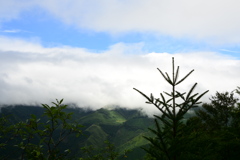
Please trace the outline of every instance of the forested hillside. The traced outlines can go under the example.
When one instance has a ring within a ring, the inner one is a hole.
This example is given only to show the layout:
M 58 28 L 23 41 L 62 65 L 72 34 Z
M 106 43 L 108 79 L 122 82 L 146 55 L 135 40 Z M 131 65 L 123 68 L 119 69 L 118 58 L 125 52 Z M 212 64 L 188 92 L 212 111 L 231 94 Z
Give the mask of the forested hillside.
M 128 110 L 121 108 L 116 108 L 111 110 L 103 108 L 95 111 L 78 108 L 71 108 L 71 104 L 63 111 L 67 113 L 72 113 L 72 120 L 82 125 L 81 129 L 83 134 L 77 138 L 73 136 L 69 136 L 63 143 L 65 147 L 70 149 L 72 155 L 79 157 L 83 157 L 88 155 L 80 148 L 84 147 L 88 148 L 96 155 L 100 153 L 99 149 L 104 148 L 106 141 L 114 145 L 115 151 L 119 153 L 118 157 L 122 157 L 122 159 L 139 159 L 144 157 L 145 153 L 140 147 L 145 146 L 148 142 L 142 137 L 150 134 L 147 128 L 153 125 L 153 119 L 143 115 L 140 111 L 136 110 Z M 1 117 L 8 116 L 12 124 L 22 121 L 24 122 L 31 117 L 31 113 L 35 115 L 37 119 L 39 118 L 45 124 L 47 120 L 46 117 L 42 117 L 44 112 L 44 108 L 40 106 L 30 106 L 16 105 L 14 106 L 2 106 L 1 111 Z M 2 157 L 7 154 L 14 159 L 16 154 L 11 154 L 16 150 L 17 151 L 16 147 L 11 148 L 1 149 L 1 153 Z M 1 139 L 1 142 L 4 142 L 4 139 Z
M 143 150 L 142 147 L 146 149 L 150 147 L 150 153 L 152 152 L 151 148 L 157 149 L 157 153 L 163 156 L 161 149 L 150 145 L 151 143 L 143 137 L 156 137 L 147 128 L 157 129 L 153 118 L 150 118 L 144 115 L 138 110 L 128 110 L 121 108 L 116 108 L 111 110 L 102 108 L 95 111 L 69 106 L 63 110 L 67 114 L 72 113 L 72 117 L 71 121 L 77 124 L 81 124 L 79 129 L 81 130 L 80 136 L 70 135 L 58 146 L 60 152 L 71 150 L 64 159 L 78 159 L 87 160 L 112 158 L 113 159 L 126 159 L 137 160 L 146 159 L 151 160 L 158 159 Z M 181 138 L 179 142 L 182 152 L 177 159 L 187 159 L 191 160 L 200 159 L 198 160 L 206 159 L 210 160 L 215 159 L 224 159 L 237 160 L 240 156 L 239 152 L 240 146 L 240 104 L 234 93 L 225 92 L 221 93 L 217 92 L 211 99 L 211 103 L 204 103 L 200 106 L 194 108 L 184 115 L 182 122 Z M 39 119 L 38 123 L 48 123 L 49 119 L 43 115 L 46 110 L 43 106 L 32 106 L 16 105 L 14 106 L 1 106 L 1 122 L 0 151 L 1 159 L 24 159 L 21 157 L 23 149 L 20 143 L 28 143 L 22 137 L 20 132 L 15 132 L 18 128 L 6 127 L 15 124 L 23 123 L 25 125 L 30 125 L 32 115 Z M 39 145 L 39 140 L 32 138 L 30 143 Z M 164 122 L 158 121 L 162 129 L 164 129 Z M 14 133 L 20 134 L 14 137 Z M 174 151 L 176 148 L 168 148 Z M 168 132 L 162 133 L 168 135 Z M 239 94 L 239 90 L 236 90 L 238 94 Z M 35 157 L 37 159 L 45 159 Z

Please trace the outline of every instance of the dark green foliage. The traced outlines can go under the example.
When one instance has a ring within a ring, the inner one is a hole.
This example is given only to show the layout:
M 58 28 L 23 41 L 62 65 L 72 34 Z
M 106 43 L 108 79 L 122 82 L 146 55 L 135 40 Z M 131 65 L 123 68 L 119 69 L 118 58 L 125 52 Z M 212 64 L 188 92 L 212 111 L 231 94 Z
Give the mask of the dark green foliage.
M 196 111 L 196 115 L 201 118 L 201 119 L 205 124 L 208 129 L 213 130 L 218 130 L 218 129 L 230 126 L 233 121 L 233 113 L 235 105 L 238 100 L 237 98 L 234 98 L 234 93 L 227 93 L 229 92 L 221 93 L 217 92 L 215 96 L 212 96 L 210 104 L 206 103 L 205 102 L 202 106 L 203 109 L 198 110 Z
M 235 160 L 240 158 L 240 137 L 239 133 L 240 129 L 239 122 L 239 112 L 238 114 L 239 106 L 238 99 L 234 97 L 234 93 L 232 91 L 231 93 L 227 92 L 221 93 L 217 92 L 215 96 L 212 96 L 210 103 L 204 103 L 201 110 L 196 110 L 197 117 L 188 120 L 188 123 L 194 123 L 196 126 L 198 137 L 195 139 L 196 141 L 195 145 L 198 146 L 194 149 L 205 148 L 205 153 L 207 152 L 208 159 L 229 160 Z M 193 150 L 193 153 L 196 153 L 196 151 Z
M 175 116 L 177 124 L 175 137 L 173 136 L 174 116 L 173 112 L 168 117 L 163 114 L 155 115 L 155 120 L 143 116 L 139 111 L 122 109 L 118 108 L 113 110 L 101 109 L 94 111 L 87 111 L 77 108 L 69 108 L 60 101 L 54 102 L 54 106 L 43 105 L 43 107 L 27 107 L 22 106 L 1 108 L 0 119 L 0 159 L 50 159 L 73 159 L 92 160 L 96 159 L 101 160 L 110 159 L 143 160 L 143 156 L 147 160 L 170 159 L 197 160 L 236 160 L 240 158 L 240 104 L 233 92 L 228 92 L 218 93 L 210 98 L 210 103 L 205 103 L 201 106 L 196 108 L 192 104 L 192 112 L 186 112 L 180 119 L 176 118 L 180 110 L 181 104 L 184 104 L 184 100 L 175 102 L 176 109 Z M 170 97 L 171 100 L 167 106 L 173 109 L 173 97 Z M 235 91 L 240 95 L 239 88 Z M 80 123 L 87 127 L 81 128 Z M 164 109 L 163 101 L 160 106 Z M 150 125 L 150 132 L 146 130 Z M 77 133 L 82 135 L 76 138 Z M 145 152 L 150 153 L 145 156 Z M 166 108 L 164 111 L 169 112 Z M 90 124 L 88 120 L 92 120 Z M 192 114 L 193 110 L 196 113 Z M 17 115 L 13 116 L 12 113 Z M 142 150 L 143 147 L 146 151 Z
M 240 102 L 236 103 L 234 108 L 232 112 L 232 122 L 231 124 L 233 128 L 238 129 L 239 134 L 240 132 L 240 103 L 238 103 Z M 240 87 L 237 87 L 236 92 L 240 97 Z
M 76 134 L 77 137 L 82 133 L 80 129 L 82 126 L 75 122 L 70 122 L 72 113 L 67 113 L 63 111 L 68 105 L 62 105 L 63 99 L 59 101 L 53 102 L 54 106 L 50 106 L 46 104 L 42 104 L 45 110 L 42 116 L 47 121 L 42 121 L 33 114 L 32 114 L 30 118 L 25 121 L 21 121 L 13 124 L 4 117 L 1 118 L 2 127 L 1 134 L 1 150 L 6 149 L 12 149 L 10 154 L 7 152 L 1 152 L 1 159 L 11 159 L 11 156 L 19 157 L 19 159 L 40 159 L 45 160 L 66 159 L 71 151 L 68 148 L 64 149 L 64 141 L 72 134 Z
M 103 145 L 101 149 L 96 148 L 92 145 L 90 145 L 86 147 L 82 147 L 81 149 L 85 156 L 83 157 L 85 158 L 80 158 L 80 160 L 116 160 L 119 155 L 119 154 L 120 153 L 116 152 L 116 148 L 115 148 L 114 144 L 113 144 L 106 140 L 105 142 L 104 140 L 104 147 Z
M 147 99 L 146 103 L 154 105 L 160 111 L 160 115 L 155 115 L 155 129 L 149 129 L 156 137 L 145 137 L 151 144 L 149 148 L 144 148 L 151 156 L 157 159 L 167 159 L 169 160 L 184 159 L 184 154 L 188 152 L 187 142 L 188 138 L 186 138 L 186 134 L 188 129 L 183 122 L 184 115 L 192 108 L 199 104 L 200 99 L 207 91 L 199 95 L 197 93 L 193 93 L 194 88 L 196 87 L 197 83 L 194 84 L 187 93 L 182 93 L 176 90 L 176 86 L 182 83 L 194 70 L 190 71 L 186 76 L 179 80 L 179 68 L 178 66 L 175 72 L 174 59 L 173 57 L 172 62 L 172 77 L 171 79 L 168 73 L 164 73 L 159 69 L 158 69 L 160 73 L 172 88 L 172 92 L 166 92 L 160 93 L 160 98 L 155 98 L 151 93 L 149 97 L 142 92 L 134 88 L 137 91 Z
M 71 119 L 67 121 L 70 123 L 78 123 L 83 125 L 82 131 L 82 135 L 76 138 L 75 134 L 69 135 L 58 147 L 60 152 L 70 148 L 71 153 L 68 153 L 68 159 L 78 159 L 83 156 L 80 151 L 80 148 L 85 147 L 94 146 L 97 155 L 102 148 L 106 145 L 104 142 L 106 140 L 115 145 L 115 152 L 118 152 L 118 159 L 122 159 L 137 160 L 143 157 L 145 153 L 142 149 L 140 152 L 140 146 L 146 145 L 147 141 L 141 136 L 145 135 L 149 135 L 149 130 L 148 132 L 147 127 L 152 125 L 152 119 L 142 115 L 138 110 L 127 110 L 122 108 L 118 108 L 111 110 L 105 109 L 101 109 L 94 111 L 87 110 L 79 108 L 71 104 L 63 110 L 66 114 L 71 114 Z M 47 109 L 43 107 L 31 106 L 22 106 L 18 105 L 8 107 L 6 106 L 1 109 L 0 117 L 3 118 L 2 124 L 5 124 L 5 126 L 1 125 L 0 133 L 7 129 L 6 126 L 15 126 L 12 124 L 16 124 L 20 122 L 26 123 L 27 120 L 31 119 L 31 113 L 35 113 L 33 114 L 36 115 L 36 119 L 40 119 L 38 122 L 40 127 L 40 123 L 46 125 L 49 120 L 46 115 L 42 116 Z M 21 137 L 17 137 L 8 142 L 6 146 L 2 146 L 0 150 L 0 156 L 9 155 L 7 159 L 17 159 L 16 156 L 20 155 L 22 150 L 17 147 L 14 147 L 15 144 L 19 144 L 21 141 Z M 5 142 L 7 135 L 11 138 L 9 130 L 4 133 L 9 133 L 4 135 L 0 139 L 0 143 Z M 31 139 L 31 143 L 35 144 L 39 144 L 40 138 L 34 137 L 36 138 Z M 127 153 L 127 157 L 125 157 L 127 149 L 132 151 Z M 5 119 L 7 123 L 4 122 L 4 115 L 8 115 Z M 56 139 L 59 134 L 53 134 Z M 46 150 L 46 146 L 42 146 L 42 149 Z M 57 133 L 61 130 L 57 129 L 56 132 Z M 88 120 L 92 120 L 90 124 Z M 15 131 L 12 128 L 11 131 Z

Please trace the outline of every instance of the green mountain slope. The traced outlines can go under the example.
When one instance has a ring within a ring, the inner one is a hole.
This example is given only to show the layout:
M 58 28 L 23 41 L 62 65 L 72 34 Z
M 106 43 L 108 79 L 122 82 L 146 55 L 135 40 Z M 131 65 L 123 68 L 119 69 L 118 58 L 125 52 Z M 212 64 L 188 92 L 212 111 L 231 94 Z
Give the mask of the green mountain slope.
M 78 120 L 83 124 L 104 124 L 115 125 L 119 125 L 125 122 L 127 120 L 124 117 L 114 110 L 100 109 L 90 114 L 82 117 Z
M 117 151 L 121 154 L 120 157 L 124 155 L 126 150 L 132 150 L 128 153 L 129 157 L 126 159 L 131 159 L 131 160 L 143 158 L 145 152 L 139 148 L 149 143 L 142 137 L 147 134 L 148 136 L 149 132 L 147 128 L 153 125 L 153 119 L 147 117 L 142 115 L 140 111 L 136 110 L 129 110 L 120 108 L 112 109 L 104 109 L 104 108 L 94 111 L 86 110 L 79 108 L 69 108 L 64 111 L 69 112 L 73 112 L 73 120 L 76 121 L 86 127 L 82 128 L 84 135 L 79 138 L 71 137 L 67 139 L 66 145 L 70 147 L 74 154 L 79 154 L 80 148 L 87 146 L 94 146 L 97 150 L 102 148 L 104 145 L 104 141 L 107 140 L 114 144 Z M 24 121 L 29 118 L 31 114 L 35 114 L 39 119 L 44 111 L 42 107 L 17 105 L 19 106 L 8 106 L 2 107 L 0 115 L 12 115 L 11 117 L 15 122 L 22 120 Z
M 101 127 L 95 124 L 92 125 L 85 130 L 86 131 L 90 133 L 88 138 L 85 141 L 85 145 L 88 145 L 86 146 L 91 145 L 101 147 L 104 145 L 104 141 L 108 139 L 108 134 L 103 131 Z

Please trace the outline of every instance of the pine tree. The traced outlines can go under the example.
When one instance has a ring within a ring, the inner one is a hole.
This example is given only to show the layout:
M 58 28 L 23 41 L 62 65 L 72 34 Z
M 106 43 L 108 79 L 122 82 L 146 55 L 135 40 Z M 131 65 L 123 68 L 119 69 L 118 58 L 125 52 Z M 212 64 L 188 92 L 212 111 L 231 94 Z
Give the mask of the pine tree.
M 202 96 L 209 91 L 206 91 L 200 95 L 197 93 L 193 93 L 193 91 L 197 85 L 197 83 L 194 84 L 187 93 L 183 92 L 184 93 L 177 91 L 176 86 L 182 83 L 194 70 L 190 71 L 186 76 L 179 80 L 178 78 L 179 74 L 179 65 L 175 71 L 174 58 L 172 58 L 172 77 L 171 79 L 168 73 L 163 73 L 159 68 L 158 70 L 162 76 L 168 83 L 172 88 L 171 92 L 166 92 L 160 93 L 160 98 L 155 98 L 152 93 L 148 96 L 142 92 L 135 88 L 133 88 L 147 99 L 146 103 L 154 105 L 161 113 L 158 115 L 154 115 L 155 119 L 155 129 L 148 128 L 156 137 L 145 137 L 150 143 L 149 148 L 144 148 L 145 151 L 153 157 L 157 159 L 162 159 L 173 160 L 182 159 L 185 148 L 186 149 L 185 134 L 186 128 L 183 122 L 184 115 L 192 108 L 197 106 L 200 102 L 199 101 Z M 169 98 L 165 98 L 166 95 Z

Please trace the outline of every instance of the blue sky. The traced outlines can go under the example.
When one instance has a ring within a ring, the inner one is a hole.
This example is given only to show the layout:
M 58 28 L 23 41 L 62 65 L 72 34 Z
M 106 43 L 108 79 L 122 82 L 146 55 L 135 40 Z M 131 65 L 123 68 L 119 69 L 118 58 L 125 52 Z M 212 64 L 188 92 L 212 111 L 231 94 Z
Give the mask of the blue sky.
M 196 39 L 192 37 L 186 37 L 182 36 L 178 37 L 169 35 L 164 33 L 159 33 L 148 31 L 131 31 L 131 30 L 113 34 L 106 31 L 95 31 L 95 30 L 82 27 L 78 27 L 75 25 L 67 24 L 63 22 L 47 11 L 43 8 L 37 7 L 33 7 L 27 10 L 22 10 L 19 14 L 17 18 L 6 20 L 1 23 L 1 33 L 0 35 L 9 37 L 27 39 L 35 39 L 39 40 L 41 44 L 45 47 L 51 47 L 67 45 L 67 46 L 84 48 L 97 51 L 106 50 L 110 46 L 117 43 L 121 42 L 126 43 L 139 43 L 144 42 L 144 50 L 148 52 L 165 52 L 174 53 L 179 52 L 202 51 L 207 51 L 222 52 L 220 53 L 231 55 L 239 59 L 239 43 L 227 43 L 216 44 L 213 42 L 207 41 L 203 39 Z
M 240 50 L 240 16 L 239 12 L 240 2 L 233 0 L 228 1 L 220 0 L 200 0 L 193 1 L 189 0 L 140 0 L 130 0 L 126 1 L 120 0 L 71 0 L 67 1 L 61 0 L 10 0 L 1 2 L 0 11 L 0 42 L 1 70 L 0 86 L 4 86 L 0 91 L 0 103 L 39 103 L 43 101 L 50 101 L 58 97 L 66 97 L 70 101 L 86 106 L 101 106 L 115 104 L 125 105 L 119 101 L 125 101 L 128 106 L 139 106 L 141 97 L 132 92 L 132 86 L 138 86 L 150 92 L 157 92 L 150 84 L 157 84 L 153 77 L 157 74 L 154 69 L 158 67 L 170 68 L 171 57 L 175 57 L 183 68 L 188 69 L 196 68 L 199 72 L 194 80 L 202 82 L 199 91 L 210 89 L 213 93 L 218 90 L 232 90 L 239 86 Z M 89 104 L 88 100 L 98 96 L 103 98 Z M 227 85 L 218 79 L 231 82 Z M 62 74 L 66 74 L 68 78 L 60 78 Z M 78 93 L 77 90 L 83 90 L 86 94 Z M 141 75 L 148 74 L 149 79 Z M 93 72 L 96 66 L 98 73 Z M 49 79 L 41 78 L 49 75 Z M 132 96 L 133 102 L 127 98 Z M 78 81 L 87 84 L 81 85 Z M 74 87 L 70 88 L 70 82 Z M 207 75 L 210 80 L 206 81 Z

